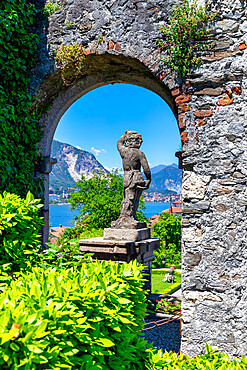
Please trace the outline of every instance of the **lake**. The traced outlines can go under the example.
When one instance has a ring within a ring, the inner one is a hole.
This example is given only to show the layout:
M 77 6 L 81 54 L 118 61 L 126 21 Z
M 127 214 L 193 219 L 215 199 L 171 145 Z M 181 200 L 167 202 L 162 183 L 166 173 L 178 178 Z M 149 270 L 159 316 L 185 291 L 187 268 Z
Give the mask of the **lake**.
M 59 204 L 55 205 L 53 204 L 49 206 L 50 210 L 50 219 L 49 217 L 50 226 L 54 227 L 58 227 L 59 225 L 66 226 L 74 226 L 74 223 L 73 218 L 79 214 L 79 211 L 72 211 L 72 212 L 69 210 L 70 206 L 69 204 Z M 146 202 L 145 204 L 147 209 L 146 209 L 144 213 L 147 218 L 148 218 L 156 214 L 160 214 L 163 210 L 168 209 L 171 203 L 164 203 Z

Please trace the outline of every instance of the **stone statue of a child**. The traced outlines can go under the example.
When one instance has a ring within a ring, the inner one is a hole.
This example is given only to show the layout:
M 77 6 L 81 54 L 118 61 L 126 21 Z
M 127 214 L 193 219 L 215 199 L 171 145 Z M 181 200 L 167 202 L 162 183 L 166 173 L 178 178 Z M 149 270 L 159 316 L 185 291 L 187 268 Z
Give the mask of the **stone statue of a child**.
M 139 149 L 143 141 L 141 135 L 135 131 L 127 131 L 118 139 L 117 147 L 122 158 L 124 172 L 123 189 L 123 200 L 122 200 L 120 217 L 116 221 L 112 222 L 112 228 L 138 228 L 135 217 L 139 204 L 139 200 L 143 190 L 148 189 L 151 182 L 151 172 L 145 155 Z M 142 166 L 146 179 L 144 181 L 141 171 Z

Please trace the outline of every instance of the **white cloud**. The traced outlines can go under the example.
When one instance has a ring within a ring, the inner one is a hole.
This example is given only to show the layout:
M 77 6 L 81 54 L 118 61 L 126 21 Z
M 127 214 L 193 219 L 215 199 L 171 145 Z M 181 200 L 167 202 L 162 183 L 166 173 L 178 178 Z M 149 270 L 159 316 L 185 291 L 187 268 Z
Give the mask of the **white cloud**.
M 79 146 L 76 146 L 77 149 L 83 149 Z
M 106 153 L 106 150 L 104 149 L 97 149 L 93 147 L 91 148 L 91 152 L 95 154 L 95 156 L 97 156 L 101 153 Z

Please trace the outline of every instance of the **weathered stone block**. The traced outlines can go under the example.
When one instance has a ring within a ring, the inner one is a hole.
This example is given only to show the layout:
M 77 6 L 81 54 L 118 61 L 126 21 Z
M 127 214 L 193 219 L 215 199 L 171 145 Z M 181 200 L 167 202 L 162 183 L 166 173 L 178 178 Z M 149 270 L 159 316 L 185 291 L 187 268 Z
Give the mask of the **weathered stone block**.
M 149 228 L 139 229 L 117 229 L 108 228 L 104 229 L 104 235 L 103 239 L 106 240 L 110 240 L 129 241 L 138 241 L 146 239 L 150 239 L 150 230 Z
M 200 175 L 190 171 L 184 171 L 184 177 L 183 181 L 182 190 L 183 198 L 186 199 L 192 199 L 194 198 L 199 199 L 203 199 L 205 195 L 206 190 L 206 186 L 209 182 L 210 180 L 210 176 Z

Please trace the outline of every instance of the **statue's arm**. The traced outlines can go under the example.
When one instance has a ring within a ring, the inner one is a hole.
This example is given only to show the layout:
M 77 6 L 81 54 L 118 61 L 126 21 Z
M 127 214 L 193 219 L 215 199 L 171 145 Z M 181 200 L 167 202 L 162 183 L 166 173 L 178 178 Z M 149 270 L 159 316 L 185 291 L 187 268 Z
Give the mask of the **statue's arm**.
M 125 132 L 119 139 L 117 143 L 117 148 L 120 153 L 121 154 L 125 148 L 125 144 L 124 146 L 125 140 Z
M 146 177 L 146 179 L 145 183 L 147 187 L 148 188 L 151 182 L 151 172 L 145 155 L 143 154 L 145 153 L 141 153 L 141 163 L 144 173 Z

